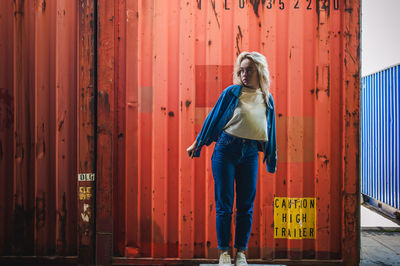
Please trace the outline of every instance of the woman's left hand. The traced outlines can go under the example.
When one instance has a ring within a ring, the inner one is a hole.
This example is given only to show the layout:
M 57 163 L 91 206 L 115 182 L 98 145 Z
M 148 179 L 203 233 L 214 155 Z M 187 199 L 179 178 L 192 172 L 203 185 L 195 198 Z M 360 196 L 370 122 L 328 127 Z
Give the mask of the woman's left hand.
M 195 140 L 191 146 L 187 148 L 187 151 L 190 158 L 193 158 L 195 149 L 197 145 L 197 140 Z

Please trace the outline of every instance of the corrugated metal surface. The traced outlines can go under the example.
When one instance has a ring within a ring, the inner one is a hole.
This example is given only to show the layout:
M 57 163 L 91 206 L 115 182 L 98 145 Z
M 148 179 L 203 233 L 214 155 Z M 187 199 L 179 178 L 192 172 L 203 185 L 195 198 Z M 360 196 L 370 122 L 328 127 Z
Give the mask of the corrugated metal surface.
M 189 160 L 185 150 L 192 142 L 221 91 L 231 83 L 233 63 L 238 53 L 245 50 L 257 50 L 266 55 L 270 65 L 272 81 L 271 91 L 275 99 L 278 140 L 278 172 L 273 176 L 260 167 L 252 234 L 249 245 L 249 257 L 260 261 L 299 260 L 312 263 L 328 260 L 356 264 L 359 259 L 359 80 L 359 39 L 360 1 L 241 1 L 178 1 L 149 1 L 101 0 L 15 1 L 1 1 L 0 16 L 0 73 L 7 73 L 0 76 L 0 197 L 0 253 L 4 255 L 21 254 L 42 256 L 49 255 L 78 255 L 83 264 L 93 259 L 95 246 L 97 264 L 109 264 L 113 256 L 127 256 L 131 258 L 114 258 L 114 263 L 148 263 L 152 259 L 193 262 L 217 257 L 213 184 L 210 161 L 213 146 L 203 150 L 201 159 Z M 315 238 L 298 240 L 275 237 L 274 197 L 303 198 L 316 198 Z M 92 173 L 96 173 L 96 186 L 92 180 Z M 89 174 L 79 181 L 78 174 Z M 96 228 L 92 227 L 96 209 Z M 96 206 L 92 205 L 96 190 Z
M 266 55 L 271 69 L 272 85 L 271 90 L 276 102 L 278 145 L 278 170 L 275 175 L 267 174 L 264 166 L 260 168 L 252 234 L 249 244 L 249 257 L 262 260 L 293 259 L 342 259 L 350 264 L 359 262 L 359 95 L 360 91 L 359 62 L 359 35 L 360 1 L 121 1 L 99 1 L 99 102 L 104 92 L 108 101 L 104 103 L 104 113 L 98 113 L 99 123 L 104 123 L 104 131 L 97 144 L 113 143 L 112 147 L 99 148 L 99 166 L 106 170 L 98 178 L 98 194 L 103 205 L 97 207 L 108 214 L 112 208 L 113 221 L 103 219 L 102 237 L 113 234 L 114 256 L 137 257 L 129 260 L 115 260 L 116 263 L 140 263 L 142 258 L 217 258 L 213 181 L 210 162 L 213 146 L 203 150 L 201 158 L 190 161 L 185 150 L 192 142 L 221 91 L 231 83 L 233 63 L 238 53 L 245 50 L 257 50 Z M 274 197 L 317 198 L 316 239 L 291 240 L 274 238 Z
M 361 127 L 361 192 L 366 195 L 397 209 L 400 210 L 400 174 L 399 170 L 400 160 L 400 151 L 399 147 L 400 141 L 399 122 L 400 64 L 362 78 L 362 106 Z
M 0 255 L 34 255 L 38 256 L 59 255 L 76 256 L 79 248 L 83 261 L 88 263 L 95 257 L 91 250 L 93 245 L 93 216 L 87 210 L 88 220 L 92 222 L 86 226 L 80 210 L 91 201 L 78 200 L 78 173 L 94 172 L 95 167 L 94 136 L 95 101 L 90 100 L 95 97 L 94 82 L 94 30 L 95 21 L 93 1 L 71 1 L 67 0 L 49 1 L 23 1 L 3 0 L 0 5 L 0 104 Z
M 77 131 L 77 152 L 78 188 L 78 203 L 76 212 L 78 212 L 78 236 L 72 236 L 78 239 L 78 264 L 94 264 L 95 252 L 94 242 L 95 232 L 95 194 L 96 152 L 96 122 L 97 104 L 96 97 L 97 93 L 95 81 L 96 77 L 95 61 L 96 57 L 96 9 L 94 0 L 79 0 L 78 5 L 79 14 L 78 29 L 78 40 L 77 44 L 78 50 L 78 62 L 76 69 L 78 74 L 77 99 L 76 98 L 78 110 L 76 127 Z
M 76 172 L 76 133 L 74 129 L 76 124 L 76 80 L 76 35 L 75 31 L 76 11 L 75 3 L 68 1 L 2 1 L 2 18 L 8 21 L 2 25 L 2 42 L 7 44 L 2 46 L 1 57 L 7 60 L 2 61 L 5 83 L 1 85 L 2 91 L 2 107 L 1 116 L 7 118 L 7 124 L 0 128 L 4 133 L 1 141 L 3 149 L 1 161 L 2 180 L 2 208 L 1 219 L 4 223 L 1 229 L 4 235 L 1 252 L 5 254 L 43 255 L 56 254 L 72 255 L 76 253 L 76 226 L 77 222 L 76 203 L 76 183 L 70 181 Z
M 13 75 L 0 74 L 0 183 L 0 241 L 0 254 L 5 254 L 9 253 L 11 248 L 7 245 L 10 241 L 12 237 L 12 232 L 10 226 L 12 222 L 13 213 L 10 205 L 13 198 L 13 173 L 14 171 L 12 162 L 13 160 L 13 147 L 14 117 L 14 104 Z M 0 73 L 7 73 L 8 69 L 14 69 L 13 55 L 14 51 L 14 44 L 13 39 L 9 37 L 13 35 L 13 6 L 11 1 L 8 1 L 7 4 L 3 4 L 0 9 L 0 38 Z

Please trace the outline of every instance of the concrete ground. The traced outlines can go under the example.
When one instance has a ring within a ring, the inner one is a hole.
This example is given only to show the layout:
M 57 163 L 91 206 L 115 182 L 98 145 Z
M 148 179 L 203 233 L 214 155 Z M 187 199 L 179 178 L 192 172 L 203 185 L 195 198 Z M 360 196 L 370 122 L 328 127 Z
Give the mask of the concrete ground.
M 369 231 L 361 230 L 361 260 L 360 265 L 400 265 L 400 232 L 374 231 Z
M 360 265 L 400 265 L 400 226 L 381 215 L 373 210 L 362 205 L 361 208 L 361 258 Z

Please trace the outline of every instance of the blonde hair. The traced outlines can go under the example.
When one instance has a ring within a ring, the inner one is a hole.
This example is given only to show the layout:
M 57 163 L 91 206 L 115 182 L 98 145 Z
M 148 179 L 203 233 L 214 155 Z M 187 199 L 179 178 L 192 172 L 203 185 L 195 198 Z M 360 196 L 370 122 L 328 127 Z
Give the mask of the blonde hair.
M 240 66 L 243 60 L 247 58 L 253 62 L 257 70 L 259 78 L 259 85 L 264 95 L 265 100 L 267 104 L 269 99 L 270 77 L 267 60 L 266 60 L 265 56 L 257 52 L 245 52 L 240 53 L 237 59 L 234 68 L 233 79 L 233 83 L 239 85 L 243 85 L 240 74 Z

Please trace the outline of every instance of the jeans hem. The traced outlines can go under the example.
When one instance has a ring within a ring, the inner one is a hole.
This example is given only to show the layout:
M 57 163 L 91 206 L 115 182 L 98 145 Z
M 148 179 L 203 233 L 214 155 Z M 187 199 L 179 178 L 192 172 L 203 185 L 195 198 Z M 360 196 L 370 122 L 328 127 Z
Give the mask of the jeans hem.
M 242 247 L 236 245 L 234 246 L 237 250 L 246 251 L 247 249 L 247 247 Z
M 224 247 L 218 246 L 218 249 L 222 251 L 229 251 L 230 249 L 229 245 L 228 247 Z

